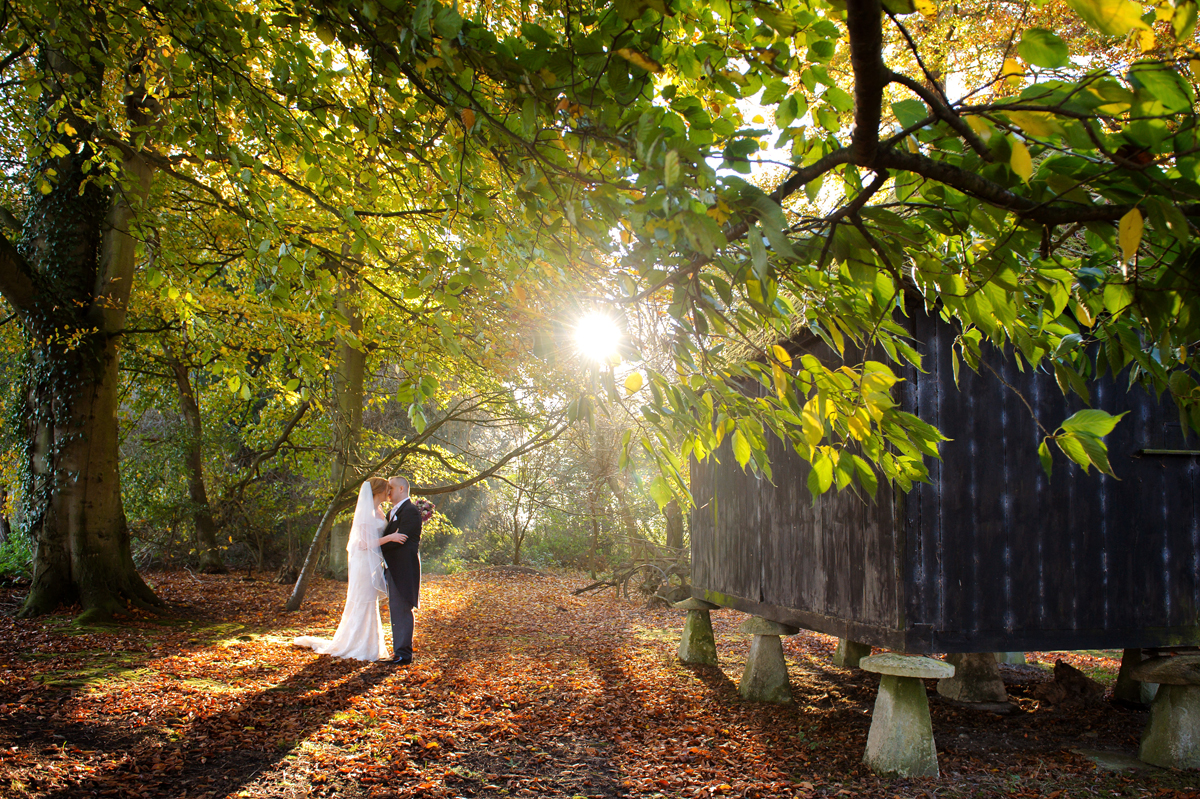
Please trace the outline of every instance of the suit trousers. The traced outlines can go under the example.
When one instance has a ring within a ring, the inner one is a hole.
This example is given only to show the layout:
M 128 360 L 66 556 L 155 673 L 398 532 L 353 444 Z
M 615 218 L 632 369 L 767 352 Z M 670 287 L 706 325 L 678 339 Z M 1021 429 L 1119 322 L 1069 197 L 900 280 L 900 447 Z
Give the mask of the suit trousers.
M 391 570 L 387 570 L 388 601 L 393 637 L 393 658 L 411 658 L 413 654 L 412 646 L 413 642 L 414 626 L 413 606 L 407 603 L 396 586 L 392 576 Z

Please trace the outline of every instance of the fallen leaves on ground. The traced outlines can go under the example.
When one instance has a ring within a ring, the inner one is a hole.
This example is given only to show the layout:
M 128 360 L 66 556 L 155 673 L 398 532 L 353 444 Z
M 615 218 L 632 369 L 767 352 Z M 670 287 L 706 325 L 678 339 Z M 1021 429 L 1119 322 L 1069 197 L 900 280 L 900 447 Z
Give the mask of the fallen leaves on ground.
M 751 797 L 1116 796 L 1195 797 L 1196 772 L 1139 771 L 1122 775 L 1100 771 L 1073 748 L 1134 752 L 1147 714 L 1109 705 L 1084 717 L 1039 706 L 1028 689 L 1050 675 L 1039 669 L 1005 669 L 1016 713 L 1003 717 L 955 706 L 929 693 L 943 776 L 940 780 L 885 780 L 860 765 L 878 677 L 832 666 L 833 638 L 807 632 L 784 640 L 795 701 L 785 706 L 744 703 L 736 692 L 749 640 L 736 631 L 743 615 L 725 610 L 713 612 L 721 668 L 683 666 L 674 658 L 683 614 L 606 596 L 573 597 L 579 575 L 547 576 L 486 569 L 447 577 L 427 577 L 418 622 L 416 662 L 408 669 L 339 660 L 291 646 L 294 634 L 331 634 L 340 615 L 345 584 L 317 580 L 301 613 L 283 613 L 288 588 L 234 576 L 151 575 L 157 591 L 179 611 L 179 619 L 136 619 L 118 627 L 76 629 L 67 614 L 29 621 L 0 616 L 0 796 L 10 797 L 500 797 Z M 1103 679 L 1120 665 L 1109 653 L 1036 653 L 1046 663 L 1059 657 Z M 0 605 L 14 611 L 20 596 L 0 591 Z

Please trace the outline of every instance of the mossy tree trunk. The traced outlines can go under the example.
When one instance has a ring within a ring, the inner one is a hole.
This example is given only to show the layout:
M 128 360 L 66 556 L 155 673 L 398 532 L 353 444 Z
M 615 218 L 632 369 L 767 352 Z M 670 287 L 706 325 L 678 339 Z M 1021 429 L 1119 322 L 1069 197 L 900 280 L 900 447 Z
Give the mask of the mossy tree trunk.
M 152 168 L 133 152 L 114 172 L 121 180 L 104 189 L 93 173 L 101 152 L 93 143 L 95 108 L 101 107 L 104 73 L 96 59 L 81 67 L 54 49 L 44 48 L 38 58 L 45 76 L 41 108 L 48 121 L 41 160 L 35 161 L 19 247 L 0 236 L 0 291 L 19 316 L 30 350 L 25 386 L 28 493 L 23 499 L 36 547 L 33 583 L 22 614 L 41 614 L 67 603 L 80 602 L 86 618 L 106 618 L 134 603 L 146 607 L 162 605 L 135 570 L 121 497 L 118 463 L 118 344 L 124 327 L 135 263 L 136 241 L 130 230 L 134 213 L 148 191 Z M 131 91 L 126 104 L 131 120 L 143 110 L 141 95 Z M 92 30 L 75 30 L 71 32 L 90 39 Z M 86 28 L 88 20 L 75 20 L 77 27 Z

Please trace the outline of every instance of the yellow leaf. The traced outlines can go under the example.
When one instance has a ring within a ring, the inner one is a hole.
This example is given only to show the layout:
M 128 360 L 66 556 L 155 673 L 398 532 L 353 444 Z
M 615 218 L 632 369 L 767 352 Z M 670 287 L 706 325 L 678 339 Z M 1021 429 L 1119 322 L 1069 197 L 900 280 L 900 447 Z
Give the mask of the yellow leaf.
M 1119 243 L 1122 253 L 1122 259 L 1124 263 L 1131 263 L 1138 249 L 1143 235 L 1144 223 L 1141 213 L 1137 208 L 1133 208 L 1120 219 L 1119 226 Z
M 985 144 L 989 141 L 995 129 L 986 120 L 981 117 L 972 115 L 964 116 L 964 118 L 968 125 L 980 138 Z
M 631 395 L 637 392 L 643 385 L 643 378 L 639 372 L 633 372 L 625 380 L 624 385 L 627 393 Z
M 1062 126 L 1051 114 L 1044 112 L 1025 112 L 1015 111 L 1008 114 L 1009 118 L 1018 125 L 1026 132 L 1034 136 L 1047 136 L 1064 132 Z
M 792 358 L 785 348 L 777 344 L 772 346 L 772 351 L 775 357 L 784 368 L 790 368 L 792 362 Z
M 1032 176 L 1033 169 L 1031 156 L 1024 142 L 1018 139 L 1014 139 L 1012 145 L 1012 151 L 1010 159 L 1010 165 L 1014 172 L 1027 184 Z
M 48 194 L 53 190 L 49 182 L 42 180 L 39 185 L 39 190 L 43 195 Z
M 1193 75 L 1200 75 L 1200 59 L 1192 58 L 1189 62 Z
M 913 4 L 916 11 L 928 18 L 936 17 L 936 4 L 931 0 L 914 0 Z
M 1156 22 L 1170 22 L 1174 13 L 1174 6 L 1169 2 L 1162 2 L 1155 10 Z
M 1146 29 L 1142 29 L 1137 32 L 1137 39 L 1139 47 L 1142 53 L 1146 53 L 1151 51 L 1155 48 L 1156 42 L 1155 36 L 1152 30 Z
M 521 304 L 525 304 L 527 300 L 527 295 L 525 290 L 521 285 L 516 285 L 513 290 L 516 297 Z
M 788 385 L 787 374 L 783 368 L 777 363 L 772 363 L 772 370 L 776 392 L 781 401 L 786 399 Z
M 470 130 L 474 125 L 476 120 L 476 116 L 473 110 L 469 108 L 464 108 L 460 113 L 462 123 L 466 129 Z
M 1023 77 L 1024 71 L 1019 62 L 1015 59 L 1010 57 L 1005 60 L 1001 72 L 1001 77 L 1014 80 Z
M 847 426 L 852 437 L 860 441 L 866 438 L 870 431 L 869 422 L 864 411 L 861 409 L 853 415 L 847 418 Z
M 631 63 L 651 73 L 659 73 L 663 71 L 661 64 L 639 52 L 630 48 L 620 48 L 615 52 L 620 56 Z

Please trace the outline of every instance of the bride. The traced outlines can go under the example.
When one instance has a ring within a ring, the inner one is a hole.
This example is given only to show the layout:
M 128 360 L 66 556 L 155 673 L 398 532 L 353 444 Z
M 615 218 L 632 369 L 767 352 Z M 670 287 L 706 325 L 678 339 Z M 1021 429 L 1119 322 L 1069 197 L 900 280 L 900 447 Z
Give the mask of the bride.
M 309 636 L 296 637 L 292 642 L 296 645 L 312 649 L 318 653 L 343 658 L 371 661 L 386 659 L 388 655 L 378 603 L 379 597 L 387 595 L 380 535 L 387 521 L 379 507 L 388 494 L 388 483 L 384 478 L 373 477 L 361 486 L 347 545 L 348 559 L 348 583 L 346 600 L 340 622 L 332 639 Z

